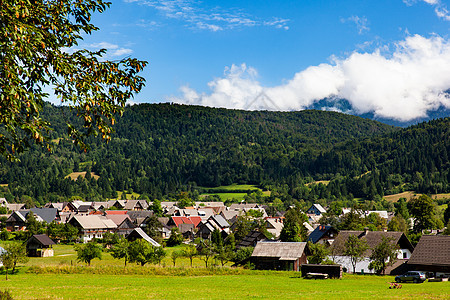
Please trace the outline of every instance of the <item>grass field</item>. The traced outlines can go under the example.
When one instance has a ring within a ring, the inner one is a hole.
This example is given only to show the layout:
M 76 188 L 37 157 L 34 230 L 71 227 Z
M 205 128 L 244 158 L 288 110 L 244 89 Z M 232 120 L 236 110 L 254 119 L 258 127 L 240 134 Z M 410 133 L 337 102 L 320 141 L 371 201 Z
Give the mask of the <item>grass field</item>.
M 211 193 L 202 194 L 201 197 L 204 197 L 212 195 L 218 195 L 222 201 L 225 201 L 234 199 L 239 200 L 243 200 L 245 195 L 247 195 L 247 193 L 243 193 L 241 192 L 246 190 L 253 191 L 262 190 L 255 185 L 233 184 L 232 185 L 215 187 L 216 188 L 207 188 Z M 270 191 L 264 191 L 262 192 L 264 196 L 270 196 Z M 214 191 L 218 191 L 219 192 L 214 192 Z M 223 192 L 223 191 L 227 191 L 228 192 Z
M 339 280 L 307 280 L 299 278 L 294 272 L 249 271 L 245 274 L 235 275 L 190 276 L 119 275 L 71 274 L 21 274 L 10 276 L 10 281 L 0 280 L 0 290 L 8 289 L 15 299 L 245 299 L 249 298 L 268 299 L 358 299 L 447 299 L 450 294 L 450 283 L 446 282 L 415 284 L 404 284 L 402 289 L 390 290 L 388 282 L 392 281 L 393 277 L 363 276 L 353 276 L 349 275 Z
M 66 176 L 66 178 L 70 178 L 70 179 L 75 181 L 76 179 L 77 181 L 78 176 L 82 176 L 84 178 L 86 174 L 86 172 L 74 172 L 70 173 L 70 174 Z M 93 172 L 91 172 L 91 176 L 95 179 L 98 180 L 99 176 L 97 175 Z
M 297 272 L 258 271 L 229 268 L 204 269 L 202 260 L 194 259 L 194 267 L 190 268 L 188 259 L 178 259 L 176 268 L 171 267 L 170 251 L 181 250 L 182 246 L 167 248 L 168 256 L 161 266 L 148 265 L 144 266 L 129 265 L 124 269 L 122 260 L 114 260 L 108 253 L 104 253 L 102 260 L 94 259 L 91 268 L 77 262 L 73 246 L 58 245 L 54 248 L 56 256 L 48 258 L 31 258 L 28 263 L 20 267 L 18 273 L 10 276 L 7 282 L 0 273 L 0 290 L 9 290 L 15 299 L 184 299 L 245 299 L 249 298 L 266 299 L 369 299 L 447 299 L 450 294 L 450 282 L 443 282 L 416 284 L 404 284 L 401 290 L 389 290 L 389 282 L 393 281 L 393 276 L 345 275 L 343 279 L 317 280 L 307 280 L 300 278 Z M 42 267 L 50 272 L 33 272 L 37 266 Z M 56 275 L 55 270 L 65 270 Z M 66 270 L 75 270 L 71 274 Z
M 407 201 L 414 197 L 418 197 L 421 195 L 411 191 L 406 191 L 408 192 L 405 192 L 397 194 L 385 196 L 383 197 L 388 201 L 392 202 L 396 202 L 401 198 L 406 198 Z M 450 199 L 450 193 L 446 193 L 448 194 L 434 194 L 430 197 L 435 200 L 444 199 Z

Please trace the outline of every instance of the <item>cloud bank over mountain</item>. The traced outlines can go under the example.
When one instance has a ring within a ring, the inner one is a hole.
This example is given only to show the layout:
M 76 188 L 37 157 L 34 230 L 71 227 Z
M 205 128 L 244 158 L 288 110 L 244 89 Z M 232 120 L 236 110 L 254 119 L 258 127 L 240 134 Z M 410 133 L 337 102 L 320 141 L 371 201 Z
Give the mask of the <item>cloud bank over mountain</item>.
M 264 87 L 258 81 L 257 70 L 244 64 L 232 66 L 226 69 L 222 78 L 217 78 L 208 83 L 210 93 L 200 93 L 186 86 L 181 88 L 182 97 L 169 97 L 168 100 L 179 103 L 238 109 L 257 109 L 302 110 L 324 98 L 347 99 L 356 114 L 372 113 L 377 117 L 406 121 L 427 116 L 428 111 L 444 107 L 450 110 L 450 97 L 446 92 L 450 87 L 450 42 L 439 36 L 424 37 L 419 35 L 414 35 L 394 44 L 390 52 L 386 47 L 376 49 L 370 53 L 355 52 L 344 58 L 332 57 L 331 63 L 312 66 L 295 74 L 293 78 L 281 85 L 272 87 Z M 272 108 L 267 106 L 268 101 L 273 104 Z

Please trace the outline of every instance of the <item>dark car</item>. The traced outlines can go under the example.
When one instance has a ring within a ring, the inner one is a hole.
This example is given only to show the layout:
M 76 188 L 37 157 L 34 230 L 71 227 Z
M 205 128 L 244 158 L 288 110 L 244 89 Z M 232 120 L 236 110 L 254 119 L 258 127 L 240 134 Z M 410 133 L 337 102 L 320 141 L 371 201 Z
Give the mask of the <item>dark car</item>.
M 424 272 L 416 271 L 410 271 L 402 275 L 400 275 L 395 277 L 395 280 L 397 283 L 402 282 L 407 282 L 422 283 L 426 280 L 426 276 Z

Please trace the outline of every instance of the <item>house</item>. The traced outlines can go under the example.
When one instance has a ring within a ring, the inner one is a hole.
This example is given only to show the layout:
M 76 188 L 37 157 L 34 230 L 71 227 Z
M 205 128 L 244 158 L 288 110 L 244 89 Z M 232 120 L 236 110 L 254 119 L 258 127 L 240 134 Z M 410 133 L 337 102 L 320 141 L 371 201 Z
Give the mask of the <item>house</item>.
M 283 223 L 283 218 L 277 217 L 268 217 L 264 219 L 266 223 L 265 223 L 267 231 L 272 234 L 275 238 L 279 237 L 284 226 Z
M 308 236 L 308 240 L 306 241 L 310 241 L 315 244 L 318 243 L 322 243 L 332 244 L 332 243 L 337 235 L 338 234 L 338 230 L 331 226 L 319 225 L 319 226 L 315 228 L 313 232 Z
M 390 239 L 398 246 L 397 259 L 399 263 L 404 262 L 411 257 L 414 248 L 409 240 L 403 232 L 368 231 L 367 229 L 363 231 L 340 231 L 333 243 L 331 248 L 332 254 L 329 258 L 340 264 L 349 272 L 353 271 L 352 265 L 348 256 L 344 256 L 345 247 L 345 243 L 350 235 L 353 235 L 367 242 L 368 248 L 364 255 L 363 260 L 357 263 L 355 270 L 362 273 L 374 273 L 374 270 L 369 270 L 370 258 L 373 248 L 377 246 L 382 240 L 383 237 Z
M 233 224 L 237 218 L 240 214 L 240 212 L 239 211 L 231 210 L 225 210 L 221 212 L 220 215 L 231 224 Z
M 261 232 L 257 230 L 252 230 L 254 231 L 249 232 L 236 247 L 238 249 L 246 247 L 255 247 L 258 242 L 267 240 L 267 237 Z
M 320 204 L 313 204 L 306 212 L 307 215 L 311 214 L 312 215 L 320 216 L 327 212 L 326 211 Z
M 103 234 L 107 232 L 113 232 L 118 226 L 112 221 L 103 216 L 94 215 L 82 216 L 76 215 L 69 220 L 69 224 L 78 228 L 79 230 L 79 239 L 85 243 L 89 241 L 94 238 L 99 238 L 99 239 L 103 238 Z
M 44 234 L 40 234 L 38 235 L 34 235 L 29 238 L 26 243 L 26 247 L 28 255 L 28 256 L 35 257 L 50 257 L 54 255 L 53 248 L 52 250 L 52 245 L 55 245 L 55 242 L 46 235 Z
M 226 231 L 227 233 L 229 232 L 230 224 L 220 215 L 212 215 L 214 216 L 210 216 L 207 221 L 208 222 L 215 228 L 220 230 L 221 231 Z
M 125 210 L 138 211 L 147 210 L 149 206 L 146 200 L 129 200 L 125 202 L 124 208 Z
M 0 255 L 6 252 L 6 250 L 2 247 L 0 247 Z M 0 267 L 3 267 L 3 263 L 0 259 Z
M 250 204 L 244 203 L 233 203 L 229 208 L 229 210 L 240 211 L 244 210 L 245 209 L 255 209 L 259 208 L 259 205 L 256 203 L 248 203 Z
M 37 221 L 42 222 L 50 223 L 56 220 L 57 214 L 57 208 L 33 208 L 32 209 L 15 211 L 10 215 L 6 221 L 6 227 L 8 231 L 19 231 L 27 229 L 26 228 L 27 221 L 26 218 L 31 211 L 34 215 Z
M 450 236 L 438 235 L 423 235 L 420 239 L 407 263 L 408 270 L 417 270 L 434 273 L 434 277 L 446 276 L 444 277 L 450 277 Z
M 386 211 L 365 211 L 364 214 L 365 217 L 369 216 L 372 213 L 374 213 L 378 215 L 379 217 L 387 220 L 389 216 L 388 212 Z
M 203 239 L 210 239 L 213 231 L 216 229 L 215 227 L 210 224 L 212 223 L 207 222 L 203 223 L 202 221 L 198 226 L 197 228 L 198 230 L 196 234 L 196 237 L 200 237 Z
M 104 216 L 108 219 L 112 220 L 117 226 L 117 227 L 114 231 L 114 233 L 124 236 L 130 233 L 136 227 L 127 214 L 111 214 Z
M 17 211 L 13 211 L 13 212 L 7 219 L 5 223 L 6 223 L 6 229 L 11 232 L 16 231 L 22 231 L 26 229 L 26 225 L 27 223 L 26 218 L 21 212 Z
M 126 236 L 127 240 L 132 241 L 136 240 L 137 239 L 143 239 L 145 240 L 153 246 L 156 247 L 160 247 L 161 245 L 149 236 L 140 228 L 135 228 Z
M 258 242 L 255 247 L 251 257 L 251 261 L 255 266 L 256 269 L 265 270 L 287 270 L 300 271 L 300 265 L 307 263 L 306 252 L 305 254 L 306 242 Z
M 9 211 L 13 211 L 24 210 L 26 208 L 24 203 L 8 203 L 5 205 L 8 210 Z
M 140 227 L 146 218 L 153 216 L 153 211 L 143 210 L 130 210 L 132 211 L 127 211 L 126 213 L 130 218 L 133 223 L 136 227 Z

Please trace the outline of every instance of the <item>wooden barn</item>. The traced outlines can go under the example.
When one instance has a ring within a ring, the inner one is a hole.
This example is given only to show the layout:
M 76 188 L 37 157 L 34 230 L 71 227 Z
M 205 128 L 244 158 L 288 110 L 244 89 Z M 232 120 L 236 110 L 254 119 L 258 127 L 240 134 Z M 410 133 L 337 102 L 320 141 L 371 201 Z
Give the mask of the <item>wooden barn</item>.
M 265 270 L 287 270 L 300 271 L 300 265 L 307 263 L 306 252 L 305 254 L 306 242 L 258 242 L 256 245 L 251 257 L 251 261 L 255 266 L 256 269 Z
M 29 238 L 26 245 L 28 256 L 35 257 L 50 257 L 54 255 L 54 253 L 52 247 L 55 244 L 52 239 L 50 239 L 47 235 L 43 234 L 38 234 L 40 235 L 34 235 Z

